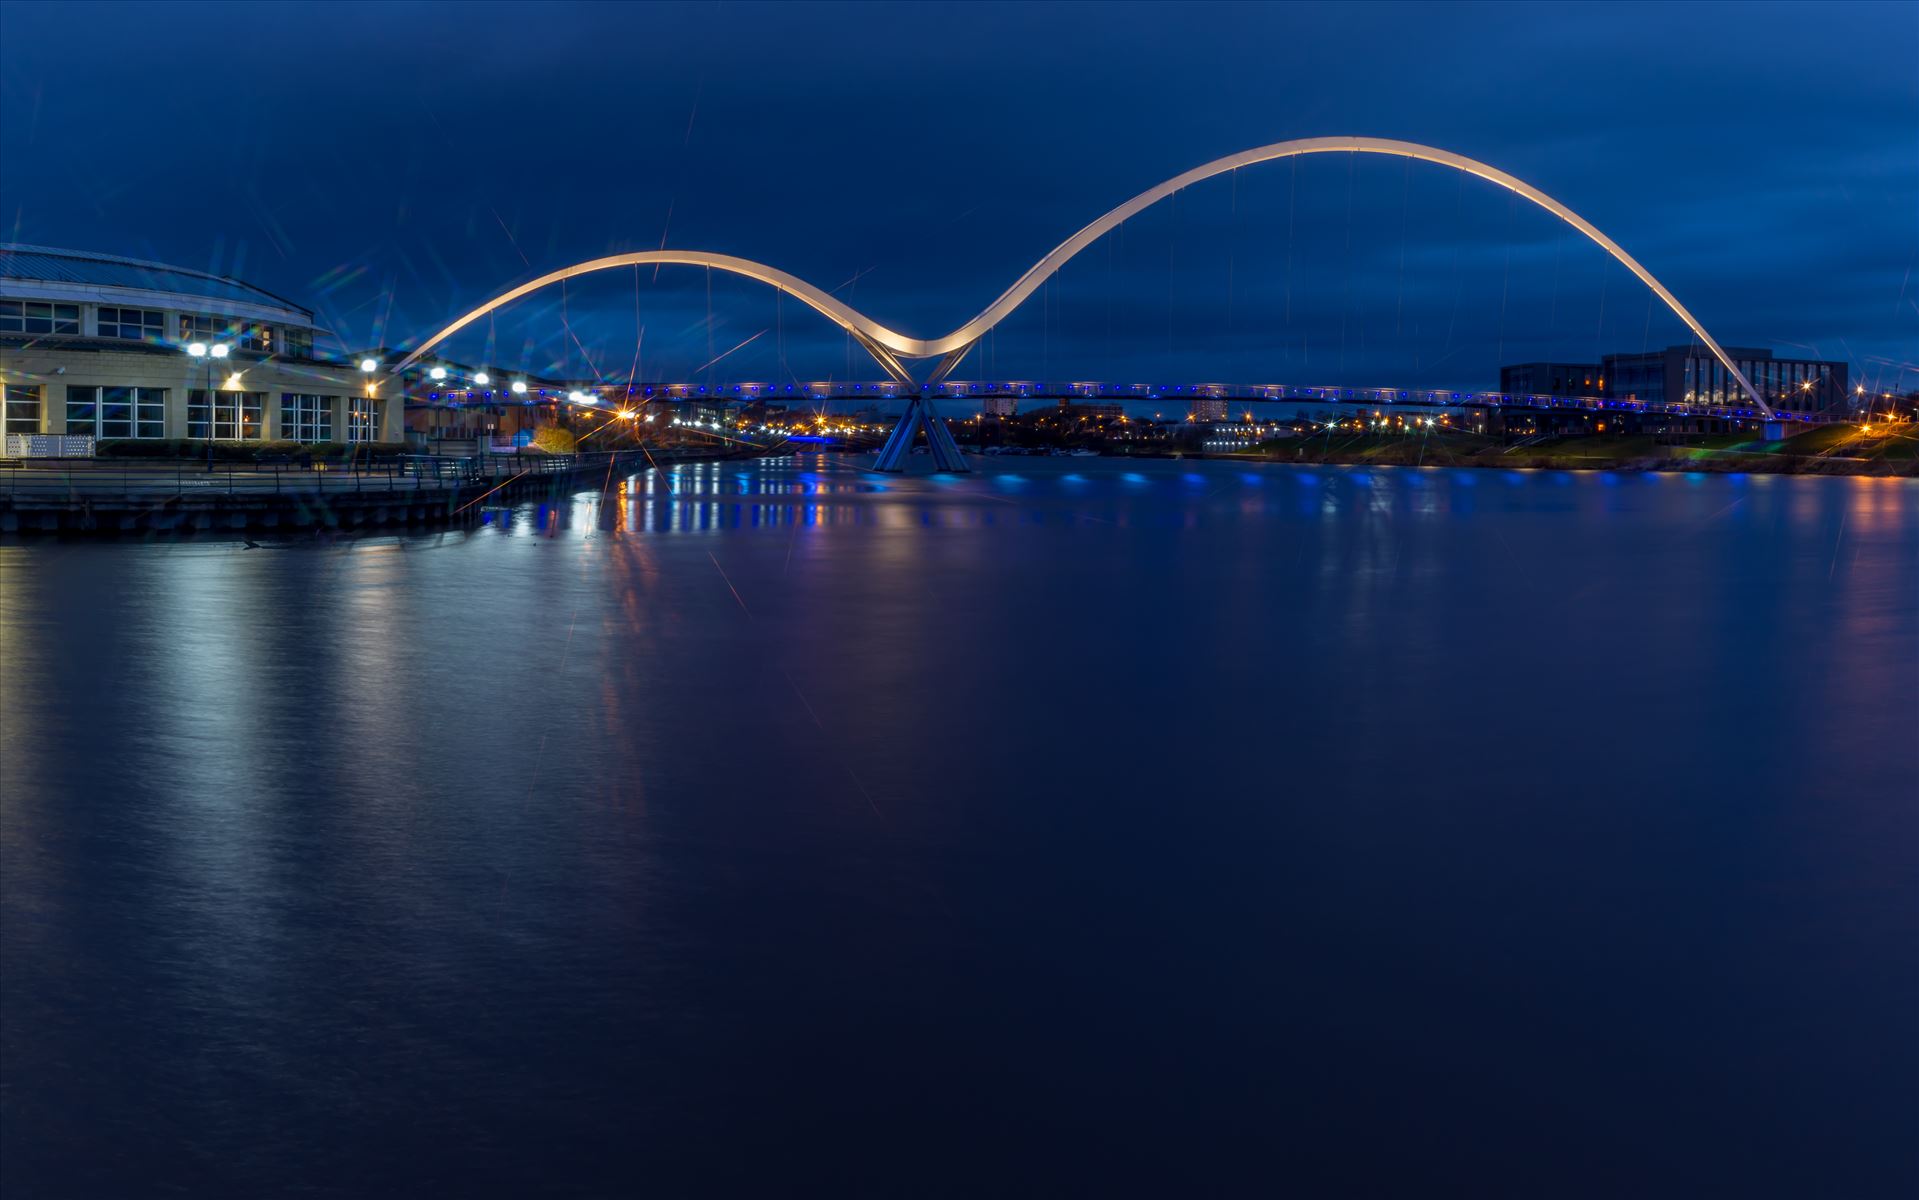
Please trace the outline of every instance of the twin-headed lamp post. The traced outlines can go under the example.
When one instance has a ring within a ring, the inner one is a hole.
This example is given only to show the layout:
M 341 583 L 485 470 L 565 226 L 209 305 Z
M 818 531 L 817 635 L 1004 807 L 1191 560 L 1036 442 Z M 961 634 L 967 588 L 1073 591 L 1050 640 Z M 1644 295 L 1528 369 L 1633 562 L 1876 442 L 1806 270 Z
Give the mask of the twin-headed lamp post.
M 212 471 L 214 434 L 217 422 L 217 396 L 212 381 L 213 361 L 227 359 L 231 349 L 230 345 L 218 342 L 210 344 L 196 341 L 188 344 L 185 350 L 190 357 L 204 361 L 206 365 L 206 383 L 205 400 L 207 417 L 205 431 L 208 471 Z

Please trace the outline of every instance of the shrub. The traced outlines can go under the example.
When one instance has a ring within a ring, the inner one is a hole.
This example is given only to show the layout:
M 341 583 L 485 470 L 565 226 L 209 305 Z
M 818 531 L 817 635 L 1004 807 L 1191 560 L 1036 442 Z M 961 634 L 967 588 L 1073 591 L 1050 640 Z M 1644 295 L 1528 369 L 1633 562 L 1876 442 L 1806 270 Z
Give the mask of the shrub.
M 106 439 L 95 443 L 95 457 L 133 459 L 206 459 L 209 455 L 208 442 L 196 439 Z M 257 443 L 216 442 L 211 445 L 211 457 L 217 461 L 246 461 L 253 459 Z
M 532 446 L 542 452 L 554 454 L 572 454 L 577 450 L 578 436 L 570 430 L 556 425 L 542 425 L 536 431 L 532 440 Z
M 223 462 L 251 462 L 263 459 L 280 459 L 297 462 L 325 460 L 384 458 L 413 452 L 405 443 L 303 443 L 287 440 L 250 440 L 246 441 L 214 441 L 211 446 L 211 458 Z M 208 442 L 198 439 L 173 438 L 169 439 L 104 439 L 95 443 L 95 457 L 125 459 L 169 459 L 204 460 L 209 457 Z

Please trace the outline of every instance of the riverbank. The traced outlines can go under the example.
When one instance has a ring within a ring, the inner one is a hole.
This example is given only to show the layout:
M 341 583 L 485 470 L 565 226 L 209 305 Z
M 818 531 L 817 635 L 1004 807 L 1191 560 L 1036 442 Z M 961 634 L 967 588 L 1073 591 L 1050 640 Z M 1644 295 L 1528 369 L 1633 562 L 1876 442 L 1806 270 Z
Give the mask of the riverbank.
M 487 505 L 547 496 L 558 498 L 610 476 L 645 470 L 662 463 L 747 458 L 757 451 L 685 449 L 631 450 L 574 456 L 506 455 L 477 459 L 403 456 L 367 463 L 302 465 L 194 460 L 17 460 L 0 465 L 0 534 L 117 535 L 184 534 L 199 531 L 308 530 L 445 524 L 479 520 Z
M 1346 465 L 1474 467 L 1478 468 L 1788 474 L 1889 477 L 1919 477 L 1919 427 L 1895 424 L 1870 432 L 1855 426 L 1827 426 L 1776 442 L 1755 441 L 1737 436 L 1699 440 L 1683 444 L 1661 444 L 1650 435 L 1565 437 L 1510 444 L 1453 431 L 1419 435 L 1338 434 L 1267 442 L 1244 451 L 1195 455 L 1201 458 Z

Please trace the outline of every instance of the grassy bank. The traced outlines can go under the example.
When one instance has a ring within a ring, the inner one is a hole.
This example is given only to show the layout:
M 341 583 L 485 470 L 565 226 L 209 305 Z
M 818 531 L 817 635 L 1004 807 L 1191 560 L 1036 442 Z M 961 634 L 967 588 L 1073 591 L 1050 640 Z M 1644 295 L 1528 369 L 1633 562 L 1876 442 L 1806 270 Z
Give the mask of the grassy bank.
M 1919 476 L 1919 426 L 1877 426 L 1868 433 L 1853 425 L 1820 428 L 1780 441 L 1759 441 L 1742 434 L 1688 440 L 1682 445 L 1664 444 L 1648 433 L 1547 438 L 1511 444 L 1467 432 L 1444 430 L 1414 436 L 1335 431 L 1306 438 L 1271 440 L 1255 448 L 1218 457 L 1335 464 L 1598 470 L 1644 470 L 1883 476 Z

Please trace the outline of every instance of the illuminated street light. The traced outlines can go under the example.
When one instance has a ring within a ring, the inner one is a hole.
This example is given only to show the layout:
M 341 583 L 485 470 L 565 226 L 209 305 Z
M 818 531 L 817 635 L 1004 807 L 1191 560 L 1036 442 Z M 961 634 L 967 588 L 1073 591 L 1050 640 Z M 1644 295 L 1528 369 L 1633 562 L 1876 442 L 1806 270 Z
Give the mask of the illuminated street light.
M 433 380 L 437 382 L 446 380 L 447 372 L 445 368 L 436 366 L 429 371 L 429 377 Z
M 359 364 L 360 370 L 364 373 L 370 374 L 376 371 L 379 365 L 378 361 L 373 358 L 369 357 L 361 360 Z
M 521 380 L 514 380 L 511 385 L 511 391 L 521 395 L 525 394 L 527 390 L 527 384 Z
M 212 377 L 214 359 L 224 359 L 231 348 L 222 343 L 209 344 L 196 341 L 187 345 L 185 349 L 189 356 L 206 362 L 205 396 L 207 417 L 205 428 L 205 439 L 207 447 L 207 471 L 213 470 L 213 446 L 217 408 Z M 228 381 L 228 388 L 236 385 L 238 376 Z
M 475 373 L 473 377 L 473 382 L 479 386 L 487 386 L 490 382 L 490 377 L 485 371 Z

